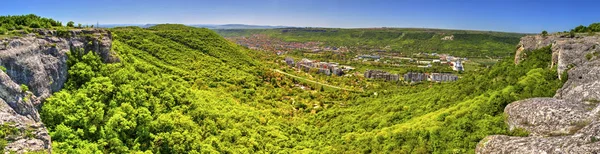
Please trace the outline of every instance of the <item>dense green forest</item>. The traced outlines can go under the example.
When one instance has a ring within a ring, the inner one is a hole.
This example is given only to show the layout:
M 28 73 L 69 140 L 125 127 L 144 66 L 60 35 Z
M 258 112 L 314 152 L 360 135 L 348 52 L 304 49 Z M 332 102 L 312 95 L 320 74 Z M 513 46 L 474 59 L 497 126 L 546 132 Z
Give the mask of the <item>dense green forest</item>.
M 58 30 L 59 33 L 66 32 L 70 28 L 93 28 L 93 25 L 88 25 L 76 24 L 72 21 L 67 22 L 66 26 L 63 26 L 62 22 L 50 18 L 46 18 L 42 17 L 32 14 L 27 14 L 29 15 L 0 16 L 0 39 L 3 35 L 14 36 L 19 36 L 33 32 L 33 30 L 38 29 L 49 29 Z
M 62 22 L 58 21 L 52 19 L 40 17 L 36 15 L 30 14 L 28 15 L 6 16 L 0 16 L 0 35 L 4 35 L 10 31 L 19 30 L 27 30 L 30 28 L 43 28 L 62 27 Z
M 526 135 L 524 131 L 509 132 L 503 119 L 503 108 L 513 101 L 531 97 L 552 96 L 554 91 L 564 83 L 557 79 L 556 69 L 550 68 L 551 52 L 549 47 L 531 52 L 526 60 L 516 66 L 509 57 L 489 69 L 469 72 L 456 83 L 425 83 L 409 85 L 376 81 L 385 86 L 368 89 L 363 92 L 323 91 L 316 87 L 311 90 L 303 90 L 294 85 L 302 83 L 271 70 L 278 66 L 265 60 L 274 55 L 246 49 L 229 42 L 211 30 L 180 25 L 159 25 L 149 28 L 127 27 L 111 29 L 113 33 L 113 48 L 121 59 L 120 63 L 104 64 L 95 53 L 74 49 L 68 54 L 69 77 L 64 89 L 47 99 L 41 111 L 41 116 L 52 137 L 54 153 L 270 153 L 274 152 L 293 153 L 367 153 L 371 152 L 392 153 L 473 153 L 475 145 L 484 137 L 491 134 Z
M 573 29 L 571 29 L 571 32 L 576 32 L 580 33 L 589 32 L 600 32 L 600 23 L 593 23 L 588 26 L 587 27 L 582 25 L 578 26 Z
M 220 29 L 215 31 L 224 37 L 249 36 L 253 34 L 264 34 L 290 42 L 303 42 L 316 41 L 325 42 L 324 46 L 351 47 L 358 47 L 357 51 L 368 49 L 383 50 L 390 52 L 409 54 L 414 53 L 446 53 L 457 56 L 466 57 L 503 57 L 510 56 L 514 51 L 514 46 L 519 43 L 519 39 L 525 34 L 482 31 L 452 30 L 434 29 L 399 28 L 348 29 L 329 28 L 284 28 L 280 29 Z M 452 39 L 443 40 L 444 37 L 452 37 Z
M 18 30 L 22 29 L 26 27 L 35 28 L 47 28 L 58 27 L 62 26 L 62 22 L 58 21 L 48 18 L 39 17 L 39 16 L 32 14 L 27 15 L 5 16 L 0 16 L 0 27 L 5 29 L 8 30 Z
M 80 153 L 126 153 L 138 151 L 149 151 L 160 153 L 227 152 L 232 153 L 264 151 L 277 151 L 296 141 L 290 139 L 296 130 L 295 124 L 300 121 L 294 119 L 305 113 L 306 104 L 319 100 L 326 101 L 342 97 L 338 94 L 316 94 L 292 88 L 292 80 L 267 70 L 265 66 L 256 60 L 260 53 L 240 48 L 222 38 L 210 30 L 187 27 L 180 25 L 159 25 L 148 29 L 133 27 L 112 29 L 114 37 L 113 48 L 121 56 L 122 62 L 117 64 L 103 64 L 93 52 L 81 54 L 85 51 L 72 50 L 69 59 L 69 78 L 66 88 L 50 97 L 43 107 L 41 115 L 46 126 L 50 129 L 55 152 Z

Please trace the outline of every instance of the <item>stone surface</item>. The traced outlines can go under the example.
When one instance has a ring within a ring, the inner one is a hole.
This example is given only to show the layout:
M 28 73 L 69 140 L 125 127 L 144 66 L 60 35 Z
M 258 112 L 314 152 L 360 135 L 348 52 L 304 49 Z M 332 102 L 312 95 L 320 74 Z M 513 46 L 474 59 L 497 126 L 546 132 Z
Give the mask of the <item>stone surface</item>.
M 27 34 L 21 37 L 16 37 L 0 40 L 0 65 L 6 70 L 0 70 L 0 124 L 5 124 L 19 129 L 18 135 L 9 136 L 5 139 L 9 141 L 8 145 L 3 149 L 7 152 L 12 151 L 19 153 L 34 151 L 44 151 L 51 152 L 51 139 L 39 116 L 38 110 L 41 106 L 41 103 L 53 93 L 58 91 L 62 88 L 68 77 L 67 66 L 67 53 L 72 48 L 81 48 L 88 52 L 95 52 L 102 58 L 104 62 L 111 63 L 120 61 L 112 49 L 112 37 L 110 31 L 95 29 L 87 30 L 69 30 L 70 36 L 66 38 L 57 36 L 57 32 L 52 30 L 37 30 L 37 34 Z M 30 91 L 22 90 L 21 85 L 26 85 Z
M 543 36 L 539 35 L 526 36 L 522 38 L 520 42 L 517 46 L 517 50 L 515 56 L 515 64 L 517 64 L 522 60 L 527 57 L 527 52 L 537 49 L 552 45 L 553 56 L 552 61 L 552 66 L 557 65 L 557 69 L 559 73 L 559 78 L 562 74 L 562 73 L 570 67 L 582 65 L 588 61 L 586 57 L 587 53 L 592 53 L 600 52 L 600 44 L 598 41 L 600 38 L 600 36 L 578 36 L 574 38 L 565 37 L 565 36 L 556 34 L 556 35 Z
M 543 153 L 600 153 L 600 122 L 595 121 L 572 135 L 556 136 L 545 137 L 541 136 L 519 137 L 515 137 L 500 135 L 489 136 L 483 139 L 477 146 L 476 153 L 490 153 L 494 154 L 509 153 L 536 153 L 534 154 Z
M 0 50 L 0 65 L 6 68 L 6 73 L 19 84 L 26 84 L 32 92 L 42 100 L 46 98 L 52 93 L 61 89 L 67 77 L 66 53 L 72 48 L 83 48 L 87 51 L 94 51 L 101 56 L 104 62 L 110 63 L 119 61 L 118 57 L 111 51 L 112 45 L 112 37 L 110 31 L 100 30 L 71 30 L 72 37 L 68 38 L 63 38 L 51 35 L 45 36 L 39 36 L 31 35 L 24 37 L 0 40 L 0 44 L 5 44 Z M 57 34 L 54 31 L 40 30 L 39 33 L 46 34 Z
M 4 148 L 4 152 L 13 151 L 19 153 L 30 151 L 51 151 L 51 141 L 47 131 L 40 119 L 35 104 L 39 104 L 40 100 L 32 93 L 28 91 L 23 91 L 18 84 L 10 80 L 9 76 L 2 71 L 0 71 L 0 124 L 7 125 L 18 128 L 19 131 L 16 135 L 8 136 L 4 139 L 10 141 Z M 32 136 L 25 135 L 29 132 Z
M 600 101 L 600 61 L 598 57 L 600 36 L 578 36 L 574 38 L 568 38 L 560 35 L 542 36 L 523 36 L 516 52 L 515 61 L 516 65 L 527 56 L 527 52 L 536 49 L 551 45 L 553 67 L 556 67 L 560 78 L 568 77 L 567 82 L 558 90 L 553 98 L 533 98 L 514 102 L 505 107 L 506 120 L 511 130 L 519 128 L 530 132 L 529 137 L 515 137 L 500 135 L 487 136 L 477 145 L 476 153 L 600 153 Z M 563 72 L 567 72 L 568 76 L 561 76 Z
M 512 129 L 518 128 L 522 128 L 528 131 L 532 136 L 553 136 L 565 134 L 571 134 L 575 131 L 583 127 L 581 125 L 592 120 L 591 117 L 595 116 L 597 111 L 591 108 L 595 106 L 582 103 L 575 103 L 559 99 L 549 98 L 532 98 L 511 103 L 505 108 L 505 112 L 508 116 L 506 121 Z
M 568 72 L 568 79 L 561 89 L 558 90 L 554 98 L 563 99 L 568 99 L 576 102 L 581 101 L 590 101 L 592 102 L 600 100 L 600 60 L 595 60 L 571 69 Z

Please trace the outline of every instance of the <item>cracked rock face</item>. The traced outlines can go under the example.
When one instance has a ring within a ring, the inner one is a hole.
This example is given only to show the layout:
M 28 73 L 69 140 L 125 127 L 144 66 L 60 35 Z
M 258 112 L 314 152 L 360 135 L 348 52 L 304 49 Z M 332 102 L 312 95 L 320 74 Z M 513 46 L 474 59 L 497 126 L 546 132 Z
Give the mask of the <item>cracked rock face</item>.
M 106 63 L 118 62 L 119 60 L 115 53 L 111 51 L 112 43 L 112 37 L 109 31 L 103 30 L 74 30 L 70 31 L 72 37 L 66 38 L 57 37 L 55 31 L 47 30 L 37 30 L 40 35 L 32 34 L 28 34 L 22 37 L 17 37 L 0 40 L 0 64 L 3 68 L 0 72 L 0 124 L 4 125 L 8 125 L 19 130 L 17 134 L 11 135 L 5 138 L 9 143 L 3 150 L 21 153 L 35 151 L 44 151 L 51 152 L 51 140 L 45 127 L 41 121 L 38 111 L 41 107 L 42 102 L 53 93 L 61 90 L 68 77 L 67 66 L 67 57 L 66 53 L 72 48 L 82 48 L 89 52 L 96 52 Z M 27 86 L 29 90 L 25 91 L 21 86 Z
M 529 137 L 515 137 L 500 135 L 487 136 L 477 145 L 476 153 L 600 153 L 600 65 L 598 45 L 600 41 L 600 36 L 588 36 L 567 38 L 555 35 L 553 36 L 527 36 L 521 39 L 515 58 L 515 64 L 526 57 L 527 51 L 552 45 L 553 66 L 555 63 L 560 76 L 565 71 L 568 75 L 568 81 L 558 90 L 553 98 L 533 98 L 514 102 L 508 105 L 505 109 L 508 125 L 511 130 L 519 128 L 530 132 Z
M 515 64 L 518 64 L 519 62 L 527 57 L 527 52 L 537 49 L 552 45 L 552 64 L 553 68 L 556 64 L 559 75 L 560 78 L 562 74 L 566 69 L 567 70 L 571 67 L 582 65 L 588 61 L 586 57 L 587 53 L 592 54 L 600 52 L 600 42 L 598 42 L 599 36 L 579 36 L 575 38 L 569 38 L 564 36 L 558 35 L 552 35 L 546 36 L 534 35 L 532 36 L 526 36 L 522 38 L 520 42 L 517 46 L 517 50 L 515 56 Z
M 585 101 L 589 101 L 593 102 L 600 99 L 600 60 L 595 60 L 571 69 L 568 72 L 568 81 L 564 84 L 562 88 L 557 91 L 555 98 L 562 99 L 566 99 L 571 100 L 577 102 Z
M 32 93 L 28 91 L 23 91 L 19 85 L 11 80 L 11 79 L 7 74 L 0 70 L 0 124 L 7 125 L 18 129 L 17 134 L 9 135 L 4 139 L 10 142 L 4 147 L 4 151 L 12 151 L 20 153 L 31 151 L 46 151 L 50 152 L 51 146 L 51 141 L 48 132 L 42 123 L 36 108 L 35 109 L 35 104 L 39 104 L 40 100 Z M 29 133 L 33 135 L 26 135 Z
M 582 124 L 591 120 L 590 117 L 596 114 L 588 110 L 593 106 L 580 103 L 573 103 L 564 100 L 551 98 L 533 98 L 510 103 L 505 109 L 505 113 L 508 114 L 507 121 L 511 129 L 519 128 L 523 128 L 528 131 L 532 135 L 539 135 L 544 136 L 548 135 L 552 136 L 572 133 L 572 131 L 580 129 Z M 527 114 L 521 114 L 523 113 L 529 113 Z

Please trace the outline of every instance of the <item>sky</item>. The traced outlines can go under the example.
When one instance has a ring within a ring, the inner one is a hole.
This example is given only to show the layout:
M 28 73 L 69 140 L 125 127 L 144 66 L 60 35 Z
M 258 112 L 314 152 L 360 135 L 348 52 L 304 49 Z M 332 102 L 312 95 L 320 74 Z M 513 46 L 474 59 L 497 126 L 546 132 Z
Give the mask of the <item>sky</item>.
M 72 21 L 85 24 L 149 24 L 170 23 L 193 24 L 238 24 L 310 27 L 362 28 L 371 27 L 395 27 L 457 29 L 536 33 L 546 30 L 550 32 L 567 31 L 579 25 L 588 25 L 595 22 L 600 22 L 600 0 L 8 0 L 2 2 L 0 6 L 0 15 L 11 15 L 34 14 L 55 19 L 63 22 Z

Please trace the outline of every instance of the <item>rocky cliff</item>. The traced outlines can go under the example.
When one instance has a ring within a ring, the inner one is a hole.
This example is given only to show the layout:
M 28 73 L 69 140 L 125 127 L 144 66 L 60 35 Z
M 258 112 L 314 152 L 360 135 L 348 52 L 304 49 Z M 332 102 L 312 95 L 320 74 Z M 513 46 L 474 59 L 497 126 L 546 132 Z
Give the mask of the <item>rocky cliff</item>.
M 39 116 L 38 111 L 43 100 L 49 97 L 52 93 L 60 90 L 67 79 L 67 52 L 74 48 L 82 48 L 86 51 L 96 52 L 106 62 L 110 63 L 119 61 L 118 57 L 111 51 L 112 43 L 112 37 L 110 31 L 95 29 L 90 30 L 70 30 L 62 33 L 51 30 L 39 30 L 35 33 L 27 34 L 21 37 L 6 38 L 0 40 L 0 91 L 0 125 L 5 125 L 11 128 L 17 128 L 18 131 L 5 137 L 8 143 L 4 148 L 5 152 L 12 151 L 20 153 L 31 151 L 51 151 L 51 144 L 48 132 L 42 123 Z
M 523 59 L 527 58 L 527 53 L 534 49 L 552 45 L 552 65 L 558 70 L 560 78 L 569 78 L 562 88 L 558 90 L 553 98 L 532 98 L 511 103 L 504 109 L 507 116 L 506 121 L 511 129 L 523 129 L 531 133 L 526 137 L 516 137 L 500 135 L 489 136 L 480 141 L 476 149 L 476 153 L 600 153 L 600 97 L 600 59 L 600 36 L 579 36 L 572 38 L 559 35 L 541 36 L 527 36 L 522 38 L 516 52 L 515 61 L 516 65 Z

